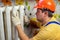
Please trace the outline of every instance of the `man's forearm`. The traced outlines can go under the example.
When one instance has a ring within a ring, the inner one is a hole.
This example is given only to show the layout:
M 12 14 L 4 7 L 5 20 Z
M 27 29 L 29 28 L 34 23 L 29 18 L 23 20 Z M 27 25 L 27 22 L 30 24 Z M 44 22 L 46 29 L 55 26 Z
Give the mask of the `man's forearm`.
M 28 36 L 24 33 L 21 27 L 21 25 L 17 25 L 16 27 L 18 31 L 19 37 L 23 40 L 29 40 Z

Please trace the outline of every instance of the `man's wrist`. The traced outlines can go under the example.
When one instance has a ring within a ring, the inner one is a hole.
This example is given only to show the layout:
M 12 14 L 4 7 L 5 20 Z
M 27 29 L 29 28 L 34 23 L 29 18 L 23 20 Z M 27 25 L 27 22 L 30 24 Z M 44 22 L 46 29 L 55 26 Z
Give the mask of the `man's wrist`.
M 17 27 L 15 28 L 20 28 L 21 26 L 21 24 L 19 24 L 15 26 Z

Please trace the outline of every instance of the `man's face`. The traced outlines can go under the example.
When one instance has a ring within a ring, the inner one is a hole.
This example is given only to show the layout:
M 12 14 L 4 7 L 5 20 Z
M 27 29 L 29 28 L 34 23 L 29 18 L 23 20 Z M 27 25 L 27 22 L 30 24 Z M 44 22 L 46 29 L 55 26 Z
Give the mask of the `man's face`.
M 38 9 L 37 8 L 36 16 L 38 21 L 41 22 L 43 21 L 44 17 L 44 13 L 42 13 L 42 10 Z

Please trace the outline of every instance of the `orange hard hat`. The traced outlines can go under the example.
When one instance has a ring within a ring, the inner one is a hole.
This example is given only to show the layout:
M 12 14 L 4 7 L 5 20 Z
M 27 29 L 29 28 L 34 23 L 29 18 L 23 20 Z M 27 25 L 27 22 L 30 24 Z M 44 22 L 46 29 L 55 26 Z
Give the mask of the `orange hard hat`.
M 41 8 L 41 9 L 45 8 L 50 10 L 51 11 L 55 11 L 56 6 L 54 0 L 39 0 L 39 1 L 35 7 L 33 8 Z

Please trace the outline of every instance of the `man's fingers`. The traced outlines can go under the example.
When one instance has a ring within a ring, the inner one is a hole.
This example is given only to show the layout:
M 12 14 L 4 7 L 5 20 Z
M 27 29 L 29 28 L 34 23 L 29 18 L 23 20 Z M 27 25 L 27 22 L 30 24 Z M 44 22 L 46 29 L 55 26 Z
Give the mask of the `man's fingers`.
M 18 16 L 16 14 L 18 13 L 15 11 L 12 13 L 12 16 Z
M 17 18 L 13 16 L 12 15 L 12 20 L 15 20 Z
M 13 13 L 12 16 L 15 17 L 16 17 L 16 13 Z
M 14 16 L 12 16 L 12 19 L 14 19 Z

